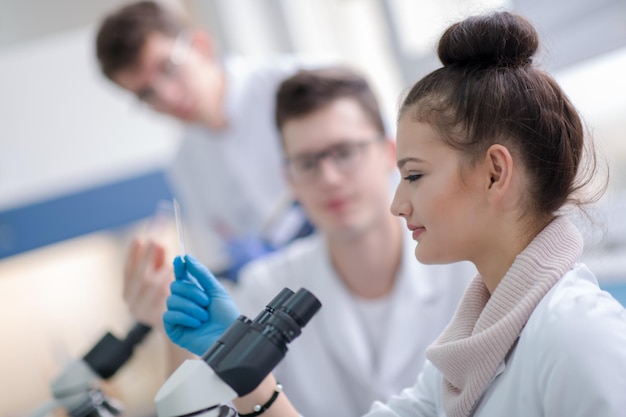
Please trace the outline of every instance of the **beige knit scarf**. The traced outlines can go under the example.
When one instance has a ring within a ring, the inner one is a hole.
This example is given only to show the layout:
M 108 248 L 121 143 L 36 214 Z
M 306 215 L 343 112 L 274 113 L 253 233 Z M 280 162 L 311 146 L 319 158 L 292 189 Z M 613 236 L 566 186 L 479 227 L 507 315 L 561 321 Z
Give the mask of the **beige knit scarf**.
M 443 374 L 443 406 L 448 417 L 465 417 L 470 416 L 479 399 L 490 383 L 497 369 L 515 342 L 533 311 L 542 298 L 573 265 L 582 253 L 582 238 L 573 224 L 566 217 L 557 217 L 537 235 L 518 256 L 491 296 L 479 275 L 471 282 L 451 322 L 435 342 L 427 349 L 426 356 Z

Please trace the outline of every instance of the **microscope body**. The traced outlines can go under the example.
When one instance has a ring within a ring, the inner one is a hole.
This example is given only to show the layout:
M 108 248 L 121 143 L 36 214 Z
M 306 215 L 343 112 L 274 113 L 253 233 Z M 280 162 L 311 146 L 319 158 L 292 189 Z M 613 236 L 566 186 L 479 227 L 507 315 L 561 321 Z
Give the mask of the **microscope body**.
M 85 361 L 81 360 L 75 360 L 66 366 L 62 373 L 51 383 L 50 387 L 53 397 L 57 400 L 57 404 L 67 410 L 74 410 L 80 408 L 83 403 L 89 398 L 88 393 L 88 388 L 93 386 L 98 379 L 98 375 L 91 369 Z
M 174 372 L 157 393 L 155 400 L 158 417 L 180 417 L 188 415 L 207 417 L 237 416 L 236 412 L 225 405 L 237 397 L 245 395 L 253 391 L 282 359 L 287 352 L 287 344 L 300 335 L 302 329 L 319 309 L 321 304 L 314 295 L 303 288 L 296 293 L 285 287 L 253 321 L 241 315 L 200 359 L 186 361 Z
M 217 417 L 222 415 L 221 405 L 230 401 L 238 396 L 236 392 L 228 384 L 224 383 L 208 364 L 203 359 L 189 359 L 184 362 L 168 379 L 161 388 L 155 398 L 158 416 L 181 416 L 189 414 L 199 417 Z

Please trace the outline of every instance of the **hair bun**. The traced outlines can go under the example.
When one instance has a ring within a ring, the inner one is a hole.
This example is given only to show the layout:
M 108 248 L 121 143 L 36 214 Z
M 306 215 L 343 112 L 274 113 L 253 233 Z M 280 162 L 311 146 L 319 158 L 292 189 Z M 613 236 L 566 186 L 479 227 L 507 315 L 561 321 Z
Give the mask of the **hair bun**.
M 440 39 L 438 47 L 438 55 L 441 62 L 446 66 L 455 64 L 467 66 L 492 67 L 511 66 L 522 66 L 530 64 L 538 46 L 538 35 L 532 24 L 526 19 L 518 15 L 508 12 L 498 12 L 488 15 L 471 17 L 454 24 L 447 29 Z

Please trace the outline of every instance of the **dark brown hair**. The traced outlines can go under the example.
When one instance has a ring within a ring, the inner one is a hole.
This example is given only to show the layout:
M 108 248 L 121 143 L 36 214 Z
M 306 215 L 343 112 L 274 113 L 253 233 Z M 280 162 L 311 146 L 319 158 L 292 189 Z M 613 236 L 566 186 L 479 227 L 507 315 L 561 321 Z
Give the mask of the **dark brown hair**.
M 285 123 L 292 119 L 303 117 L 320 109 L 341 98 L 350 98 L 355 100 L 363 110 L 374 127 L 384 136 L 385 130 L 378 103 L 376 97 L 365 78 L 352 69 L 337 66 L 310 70 L 301 70 L 281 83 L 276 94 L 276 106 L 275 117 L 276 125 L 280 131 Z
M 106 17 L 102 22 L 96 37 L 96 53 L 102 72 L 111 80 L 117 72 L 133 67 L 137 62 L 142 49 L 148 37 L 153 34 L 157 33 L 174 38 L 183 30 L 189 27 L 188 23 L 181 17 L 152 1 L 141 1 L 124 6 Z
M 586 145 L 583 124 L 575 108 L 551 76 L 531 65 L 539 44 L 537 32 L 529 21 L 518 15 L 507 12 L 497 12 L 487 15 L 470 17 L 449 27 L 442 36 L 438 45 L 438 55 L 443 67 L 432 72 L 416 83 L 407 94 L 399 110 L 399 118 L 408 113 L 413 119 L 431 124 L 440 134 L 447 144 L 465 153 L 470 164 L 476 162 L 492 144 L 501 143 L 520 159 L 530 177 L 529 209 L 540 215 L 551 216 L 568 201 L 583 202 L 573 198 L 574 192 L 592 180 L 588 174 L 585 178 L 581 163 Z M 585 172 L 592 175 L 595 168 L 595 154 L 589 154 L 592 170 Z

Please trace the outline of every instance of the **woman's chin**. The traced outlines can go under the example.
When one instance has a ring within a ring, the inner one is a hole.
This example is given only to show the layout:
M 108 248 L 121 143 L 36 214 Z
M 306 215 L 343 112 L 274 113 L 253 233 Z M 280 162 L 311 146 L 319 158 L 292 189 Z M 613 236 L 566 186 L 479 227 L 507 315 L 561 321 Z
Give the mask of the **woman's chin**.
M 427 265 L 434 265 L 447 264 L 455 262 L 455 261 L 444 258 L 445 257 L 435 255 L 427 252 L 422 244 L 421 249 L 419 243 L 416 248 L 414 253 L 417 260 L 421 263 Z

